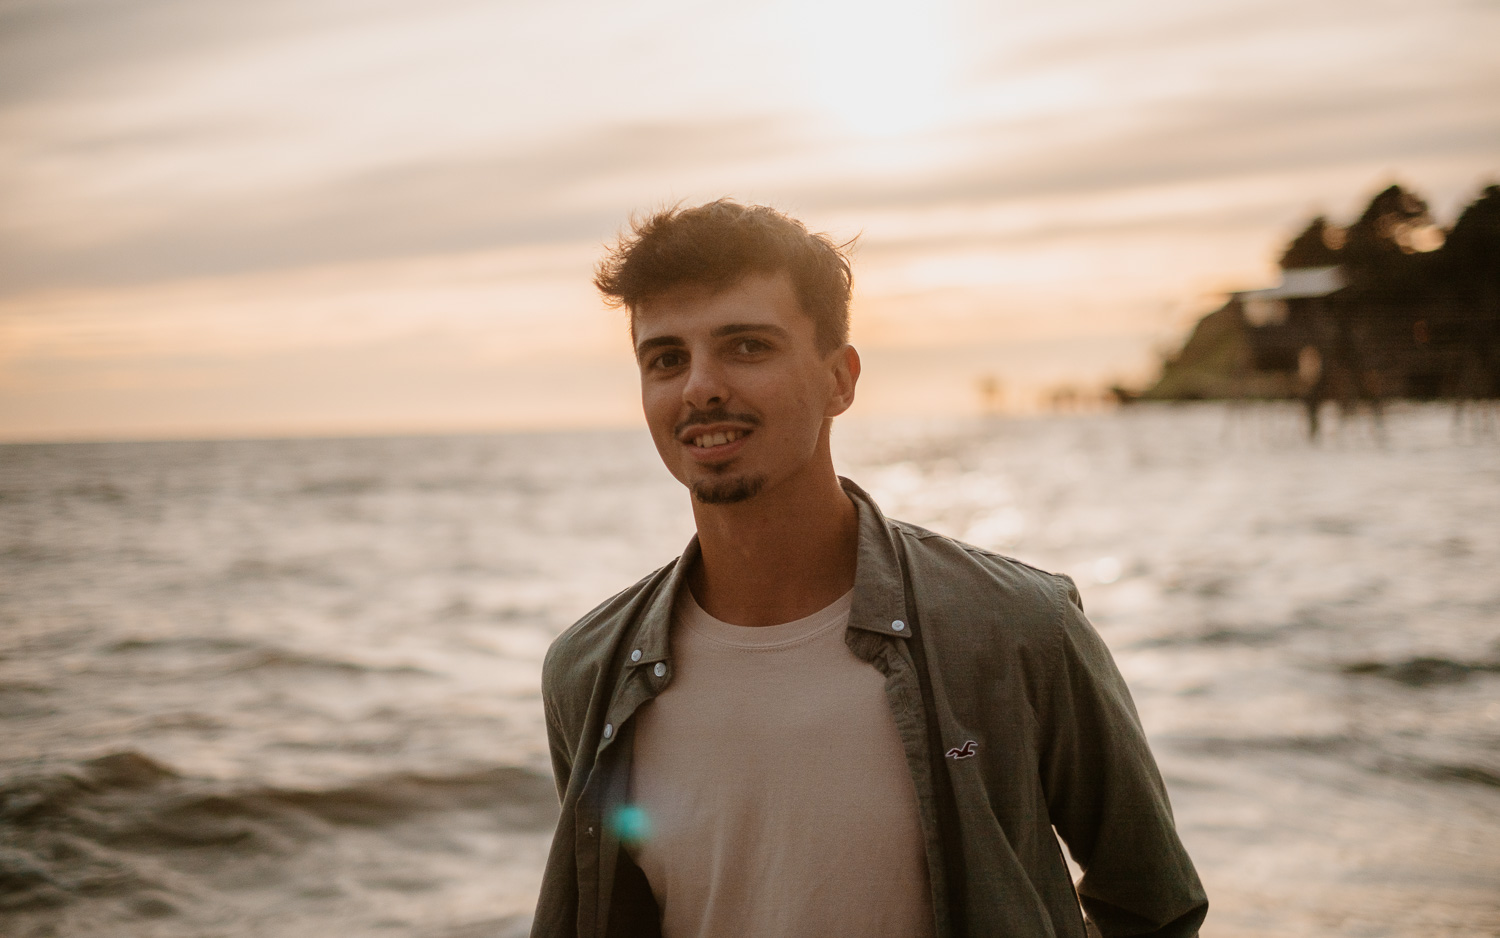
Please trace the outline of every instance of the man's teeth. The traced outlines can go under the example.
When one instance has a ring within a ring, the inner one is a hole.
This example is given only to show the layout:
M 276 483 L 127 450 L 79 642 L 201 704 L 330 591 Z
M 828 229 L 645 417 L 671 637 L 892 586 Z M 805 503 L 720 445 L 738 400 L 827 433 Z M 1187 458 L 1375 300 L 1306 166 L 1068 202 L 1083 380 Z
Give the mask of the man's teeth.
M 726 444 L 737 440 L 744 436 L 746 431 L 736 430 L 730 430 L 716 433 L 700 435 L 694 439 L 694 443 L 697 447 L 704 448 Z

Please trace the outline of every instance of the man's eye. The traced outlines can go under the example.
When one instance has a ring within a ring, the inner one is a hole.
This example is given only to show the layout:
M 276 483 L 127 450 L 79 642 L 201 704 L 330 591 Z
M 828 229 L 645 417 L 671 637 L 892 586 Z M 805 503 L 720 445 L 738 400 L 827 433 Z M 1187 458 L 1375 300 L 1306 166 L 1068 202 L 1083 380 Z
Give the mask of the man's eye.
M 739 341 L 735 346 L 735 351 L 740 354 L 759 354 L 769 349 L 769 345 L 760 339 L 746 338 Z
M 684 358 L 680 352 L 665 352 L 655 358 L 651 363 L 654 368 L 661 369 L 671 369 L 679 366 L 684 363 Z

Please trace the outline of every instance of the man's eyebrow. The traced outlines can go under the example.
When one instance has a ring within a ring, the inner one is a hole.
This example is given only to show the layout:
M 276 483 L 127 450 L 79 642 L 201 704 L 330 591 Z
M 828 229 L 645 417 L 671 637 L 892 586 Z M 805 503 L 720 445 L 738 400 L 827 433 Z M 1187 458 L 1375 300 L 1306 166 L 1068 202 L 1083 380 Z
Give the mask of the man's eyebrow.
M 636 346 L 636 355 L 638 359 L 642 357 L 649 351 L 656 348 L 683 345 L 683 340 L 679 337 L 669 335 L 649 338 L 642 341 Z
M 791 335 L 785 328 L 769 323 L 739 323 L 721 326 L 713 330 L 711 334 L 714 337 L 723 337 L 746 333 L 770 333 L 785 339 Z

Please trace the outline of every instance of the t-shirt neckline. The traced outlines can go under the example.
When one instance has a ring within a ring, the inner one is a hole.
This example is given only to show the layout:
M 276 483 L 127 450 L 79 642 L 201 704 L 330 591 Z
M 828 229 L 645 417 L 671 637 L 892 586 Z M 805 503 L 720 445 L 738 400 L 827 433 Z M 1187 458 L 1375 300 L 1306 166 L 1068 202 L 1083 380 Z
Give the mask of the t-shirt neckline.
M 769 626 L 739 626 L 717 619 L 703 609 L 685 583 L 678 601 L 679 617 L 684 626 L 704 637 L 719 643 L 745 648 L 774 649 L 802 643 L 835 626 L 847 622 L 852 606 L 853 592 L 852 588 L 829 605 L 807 616 L 790 622 Z

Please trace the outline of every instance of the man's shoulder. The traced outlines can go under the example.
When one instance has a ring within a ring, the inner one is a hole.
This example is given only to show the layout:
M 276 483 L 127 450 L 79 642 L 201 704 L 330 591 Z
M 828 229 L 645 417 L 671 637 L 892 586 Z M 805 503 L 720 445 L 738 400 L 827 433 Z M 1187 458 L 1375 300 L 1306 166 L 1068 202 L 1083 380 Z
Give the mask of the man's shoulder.
M 580 618 L 553 640 L 544 658 L 543 671 L 543 688 L 558 686 L 558 682 L 568 682 L 568 678 L 603 665 L 623 632 L 630 624 L 641 605 L 653 595 L 679 560 L 675 559 L 605 600 Z
M 1076 591 L 1072 579 L 1064 574 L 1051 572 L 1018 559 L 947 536 L 908 522 L 891 519 L 888 524 L 907 541 L 908 556 L 934 574 L 955 579 L 978 578 L 1005 589 L 1025 593 L 1034 593 L 1049 600 Z
M 1067 575 L 1052 573 L 1016 559 L 897 521 L 894 526 L 906 543 L 921 626 L 950 688 L 971 688 L 991 685 L 998 675 L 1018 674 L 1015 684 L 1035 700 L 1045 696 L 1059 678 L 1082 671 L 1096 675 L 1115 673 L 1108 650 L 1084 614 L 1077 586 Z
M 907 522 L 890 520 L 893 531 L 904 540 L 921 612 L 939 614 L 948 611 L 962 616 L 973 627 L 988 622 L 1004 625 L 1009 632 L 1055 629 L 1064 615 L 1065 605 L 1082 606 L 1076 585 L 1068 575 L 1050 572 L 1017 559 L 949 537 Z

